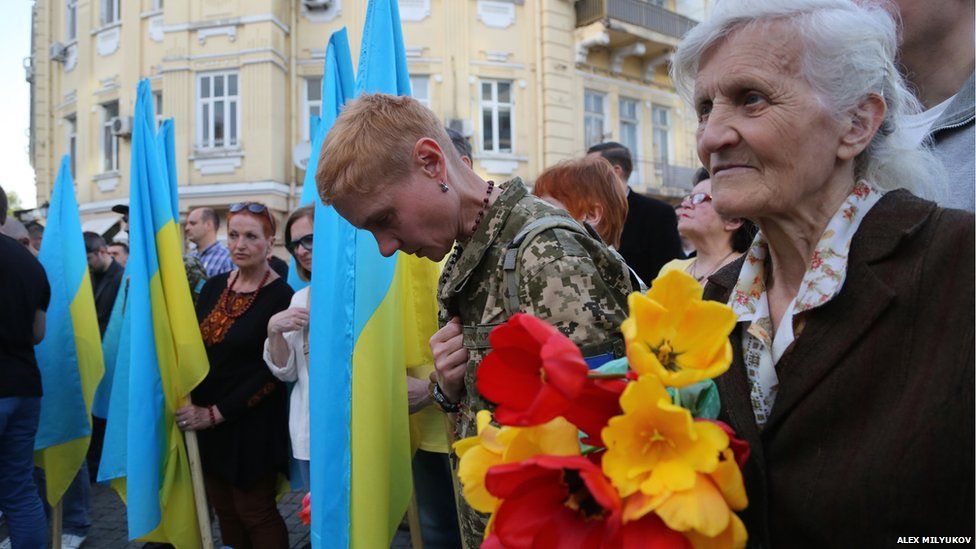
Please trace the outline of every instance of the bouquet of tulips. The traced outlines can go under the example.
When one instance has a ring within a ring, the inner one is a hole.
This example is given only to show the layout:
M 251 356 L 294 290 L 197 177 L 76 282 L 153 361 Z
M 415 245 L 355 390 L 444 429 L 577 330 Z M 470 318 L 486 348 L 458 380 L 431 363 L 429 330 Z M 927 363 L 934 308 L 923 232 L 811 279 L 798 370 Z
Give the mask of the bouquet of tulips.
M 629 297 L 630 317 L 621 325 L 628 356 L 591 372 L 577 346 L 549 324 L 528 314 L 516 315 L 490 333 L 492 350 L 479 367 L 476 386 L 482 395 L 497 405 L 493 416 L 487 409 L 477 413 L 478 435 L 455 442 L 464 497 L 475 510 L 491 514 L 482 548 L 557 547 L 744 547 L 748 535 L 735 512 L 746 508 L 747 500 L 740 470 L 748 456 L 748 445 L 735 437 L 730 427 L 718 421 L 718 393 L 711 379 L 728 370 L 732 353 L 728 337 L 735 324 L 735 314 L 724 304 L 702 300 L 702 287 L 684 272 L 672 271 L 656 279 L 646 295 L 635 293 Z

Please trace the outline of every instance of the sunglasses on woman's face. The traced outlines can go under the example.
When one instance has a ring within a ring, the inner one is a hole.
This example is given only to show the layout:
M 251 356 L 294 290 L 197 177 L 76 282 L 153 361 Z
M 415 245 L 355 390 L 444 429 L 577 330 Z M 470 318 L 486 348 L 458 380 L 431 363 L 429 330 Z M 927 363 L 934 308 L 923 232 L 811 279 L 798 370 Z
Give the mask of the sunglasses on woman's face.
M 246 209 L 248 211 L 254 214 L 260 214 L 264 213 L 267 216 L 271 223 L 272 232 L 274 230 L 276 225 L 273 217 L 267 207 L 263 204 L 255 202 L 241 202 L 230 205 L 229 210 L 230 213 L 238 213 Z
M 313 250 L 313 234 L 310 233 L 296 240 L 289 242 L 286 246 L 286 248 L 290 254 L 294 256 L 299 246 L 310 252 Z
M 687 196 L 682 200 L 682 203 L 687 202 L 692 205 L 696 206 L 704 202 L 711 201 L 712 197 L 706 193 L 694 193 Z

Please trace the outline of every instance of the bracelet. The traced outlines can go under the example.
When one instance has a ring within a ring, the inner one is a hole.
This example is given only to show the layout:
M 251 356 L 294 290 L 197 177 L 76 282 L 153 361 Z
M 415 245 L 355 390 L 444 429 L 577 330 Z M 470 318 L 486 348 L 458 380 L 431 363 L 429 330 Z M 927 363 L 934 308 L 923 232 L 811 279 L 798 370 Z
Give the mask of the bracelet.
M 208 408 L 211 424 L 210 426 L 211 428 L 215 426 L 217 422 L 216 421 L 214 410 L 214 405 L 209 405 Z
M 444 412 L 449 413 L 457 413 L 460 409 L 460 403 L 451 402 L 442 391 L 438 383 L 434 382 L 432 386 L 431 396 Z

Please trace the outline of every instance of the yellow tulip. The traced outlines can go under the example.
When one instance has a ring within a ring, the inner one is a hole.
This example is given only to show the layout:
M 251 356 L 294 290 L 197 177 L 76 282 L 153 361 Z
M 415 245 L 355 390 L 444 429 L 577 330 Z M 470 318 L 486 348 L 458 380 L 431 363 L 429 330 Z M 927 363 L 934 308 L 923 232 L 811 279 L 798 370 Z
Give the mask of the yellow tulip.
M 489 468 L 495 465 L 520 461 L 538 455 L 572 456 L 580 454 L 579 432 L 577 428 L 562 417 L 558 417 L 544 424 L 531 427 L 496 427 L 491 424 L 491 412 L 482 409 L 476 416 L 478 434 L 455 442 L 454 449 L 459 457 L 458 476 L 463 488 L 464 497 L 471 507 L 483 513 L 493 513 L 500 501 L 489 493 L 484 484 L 485 476 Z
M 644 375 L 634 382 L 629 383 L 620 400 L 623 414 L 610 419 L 602 434 L 607 449 L 602 461 L 603 469 L 624 498 L 638 492 L 650 497 L 691 489 L 695 483 L 697 473 L 711 473 L 718 467 L 720 453 L 729 446 L 729 438 L 721 428 L 709 422 L 695 422 L 688 410 L 674 404 L 658 377 Z
M 629 296 L 630 316 L 620 325 L 627 347 L 627 355 L 631 366 L 637 373 L 656 375 L 666 386 L 683 387 L 707 379 L 713 378 L 725 372 L 731 363 L 732 351 L 728 337 L 736 322 L 736 316 L 726 304 L 710 301 L 702 301 L 702 287 L 690 276 L 680 271 L 670 271 L 655 280 L 646 295 L 634 293 Z

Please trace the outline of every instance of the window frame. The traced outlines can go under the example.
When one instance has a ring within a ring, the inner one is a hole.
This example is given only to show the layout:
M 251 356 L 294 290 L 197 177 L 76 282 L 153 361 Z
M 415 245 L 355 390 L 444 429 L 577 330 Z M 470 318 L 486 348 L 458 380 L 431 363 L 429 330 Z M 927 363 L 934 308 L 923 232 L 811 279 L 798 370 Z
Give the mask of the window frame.
M 322 89 L 323 75 L 310 75 L 302 78 L 303 82 L 302 91 L 302 137 L 304 141 L 311 141 L 312 137 L 311 133 L 310 120 L 312 113 L 312 107 L 318 107 L 318 116 L 322 115 L 322 99 L 323 93 Z M 311 85 L 313 80 L 318 80 L 319 98 L 317 101 L 309 99 L 309 92 L 312 88 Z
M 653 156 L 656 172 L 664 169 L 664 164 L 673 164 L 673 158 L 672 127 L 673 115 L 671 107 L 652 103 L 651 111 L 652 137 Z M 660 150 L 660 145 L 659 132 L 664 132 L 664 142 L 665 148 L 663 156 Z M 664 124 L 659 123 L 657 113 L 663 112 L 667 119 Z
M 432 109 L 430 93 L 430 75 L 424 74 L 410 74 L 409 77 L 411 88 L 411 96 L 426 107 Z M 424 91 L 424 97 L 422 98 L 417 96 L 417 90 L 422 87 Z M 418 86 L 418 84 L 422 84 L 422 86 Z
M 106 26 L 120 22 L 120 0 L 100 0 L 100 22 L 102 26 Z
M 69 155 L 70 161 L 70 169 L 73 179 L 77 180 L 76 162 L 77 148 L 77 113 L 72 113 L 64 117 L 64 121 L 66 125 L 65 134 L 65 152 Z
M 196 124 L 196 149 L 215 151 L 219 150 L 240 149 L 240 144 L 242 103 L 241 98 L 241 77 L 240 70 L 228 70 L 199 72 L 195 80 Z M 216 126 L 216 120 L 213 106 L 219 101 L 223 101 L 224 135 L 221 142 L 218 146 L 214 137 Z M 222 78 L 224 95 L 218 97 L 214 95 L 216 78 Z M 204 98 L 201 92 L 202 83 L 205 78 L 210 79 L 208 85 L 208 97 Z M 231 76 L 236 77 L 236 94 L 230 95 L 229 85 Z M 208 107 L 206 117 L 204 117 L 204 107 Z M 231 104 L 235 105 L 231 117 Z M 204 136 L 204 127 L 207 131 L 205 140 Z M 235 130 L 232 134 L 231 129 Z
M 629 185 L 639 181 L 640 165 L 643 157 L 642 152 L 641 125 L 641 100 L 632 97 L 620 96 L 618 99 L 618 125 L 619 139 L 621 143 L 630 149 L 634 161 L 631 175 L 628 181 Z M 624 124 L 633 125 L 634 143 L 628 143 L 624 138 Z M 624 105 L 629 103 L 633 105 L 633 117 L 624 117 Z
M 101 161 L 101 173 L 119 172 L 119 137 L 112 134 L 112 119 L 119 117 L 119 103 L 118 99 L 100 104 L 101 114 L 101 137 L 100 141 Z M 114 115 L 109 116 L 110 109 L 114 104 Z M 109 147 L 105 146 L 110 143 Z
M 77 34 L 78 26 L 77 22 L 78 6 L 78 0 L 65 0 L 65 40 L 70 43 L 77 40 Z
M 604 137 L 607 133 L 608 125 L 608 115 L 607 111 L 609 94 L 607 92 L 590 88 L 584 88 L 584 101 L 583 112 L 584 116 L 583 125 L 583 134 L 584 149 L 588 149 L 592 146 L 604 141 Z M 594 142 L 589 142 L 590 136 L 588 130 L 591 121 L 599 121 L 600 125 L 600 137 Z M 601 101 L 601 111 L 590 110 L 588 98 L 597 96 Z
M 479 82 L 479 100 L 480 110 L 479 114 L 480 132 L 479 148 L 481 153 L 500 155 L 513 155 L 516 149 L 515 115 L 515 81 L 508 79 L 501 79 L 481 78 Z M 500 146 L 501 136 L 499 120 L 499 113 L 505 110 L 509 113 L 509 134 L 508 139 L 510 147 L 505 149 Z M 486 109 L 491 111 L 491 122 L 492 146 L 491 150 L 485 147 L 485 133 L 484 120 Z M 507 84 L 509 88 L 509 102 L 498 101 L 498 92 L 499 84 Z M 489 84 L 491 97 L 486 99 L 484 95 L 484 84 Z

